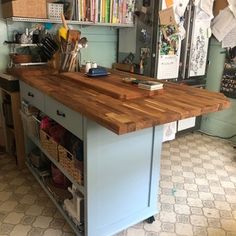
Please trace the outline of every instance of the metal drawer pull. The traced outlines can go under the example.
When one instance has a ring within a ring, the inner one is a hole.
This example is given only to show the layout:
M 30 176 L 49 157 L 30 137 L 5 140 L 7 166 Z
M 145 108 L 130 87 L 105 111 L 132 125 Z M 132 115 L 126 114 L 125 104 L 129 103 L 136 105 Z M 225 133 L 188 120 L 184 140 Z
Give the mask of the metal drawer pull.
M 57 115 L 60 116 L 65 117 L 66 116 L 65 113 L 61 112 L 62 111 L 57 110 Z
M 34 97 L 34 94 L 30 92 L 28 92 L 28 96 L 30 97 Z

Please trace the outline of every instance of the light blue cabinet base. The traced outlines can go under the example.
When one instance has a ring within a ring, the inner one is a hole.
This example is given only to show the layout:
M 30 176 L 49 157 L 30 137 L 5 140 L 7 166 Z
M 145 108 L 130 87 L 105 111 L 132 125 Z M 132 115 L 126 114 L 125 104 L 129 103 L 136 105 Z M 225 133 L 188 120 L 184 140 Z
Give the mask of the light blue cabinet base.
M 139 131 L 119 136 L 94 122 L 86 119 L 84 128 L 85 164 L 85 183 L 86 195 L 85 199 L 86 219 L 86 234 L 90 236 L 106 236 L 114 234 L 154 215 L 159 211 L 157 207 L 160 170 L 160 158 L 163 128 L 160 126 Z

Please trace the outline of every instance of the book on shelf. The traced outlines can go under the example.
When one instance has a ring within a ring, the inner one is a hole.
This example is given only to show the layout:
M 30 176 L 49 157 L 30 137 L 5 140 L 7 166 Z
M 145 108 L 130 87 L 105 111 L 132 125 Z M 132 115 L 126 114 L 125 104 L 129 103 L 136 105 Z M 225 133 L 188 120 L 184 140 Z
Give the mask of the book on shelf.
M 70 10 L 71 13 L 70 20 L 87 21 L 98 23 L 112 23 L 132 24 L 133 22 L 134 4 L 134 0 L 68 0 L 70 8 L 74 8 Z
M 163 89 L 163 84 L 159 82 L 155 81 L 140 81 L 138 84 L 138 88 L 149 90 L 151 91 L 156 90 Z

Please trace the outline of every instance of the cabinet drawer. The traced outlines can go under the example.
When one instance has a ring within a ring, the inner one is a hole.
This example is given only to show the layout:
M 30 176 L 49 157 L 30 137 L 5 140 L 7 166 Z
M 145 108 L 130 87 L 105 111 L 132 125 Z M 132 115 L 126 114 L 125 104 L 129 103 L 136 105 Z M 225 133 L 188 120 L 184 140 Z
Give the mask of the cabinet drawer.
M 21 99 L 26 101 L 30 104 L 34 106 L 40 110 L 44 112 L 44 94 L 38 90 L 32 87 L 21 81 L 20 82 L 20 87 Z
M 49 117 L 53 119 L 65 128 L 78 137 L 83 140 L 83 118 L 81 114 L 70 109 L 62 104 L 51 98 L 47 96 L 45 96 L 45 112 Z

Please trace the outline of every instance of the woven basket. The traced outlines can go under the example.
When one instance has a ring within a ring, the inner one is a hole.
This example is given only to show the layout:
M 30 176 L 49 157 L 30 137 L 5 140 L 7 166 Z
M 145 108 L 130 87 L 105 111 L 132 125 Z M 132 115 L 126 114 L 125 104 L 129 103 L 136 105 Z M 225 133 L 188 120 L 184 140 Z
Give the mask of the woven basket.
M 58 145 L 59 162 L 70 175 L 75 179 L 78 184 L 83 185 L 83 166 L 82 162 L 79 161 L 76 161 L 76 158 L 67 150 L 64 147 L 60 145 Z M 79 166 L 77 163 L 79 162 Z
M 54 141 L 52 137 L 49 136 L 46 132 L 41 129 L 40 130 L 40 143 L 43 149 L 46 150 L 51 157 L 58 161 L 58 146 L 57 142 Z

